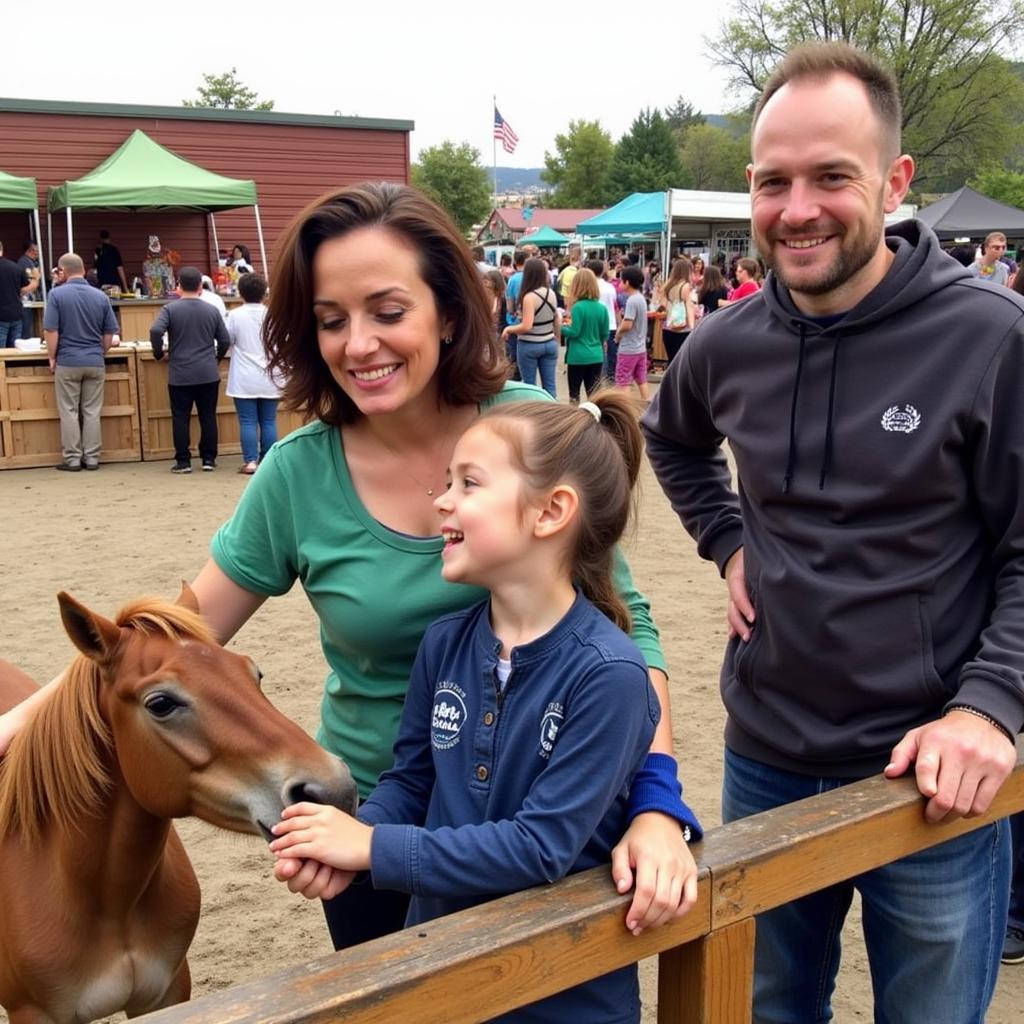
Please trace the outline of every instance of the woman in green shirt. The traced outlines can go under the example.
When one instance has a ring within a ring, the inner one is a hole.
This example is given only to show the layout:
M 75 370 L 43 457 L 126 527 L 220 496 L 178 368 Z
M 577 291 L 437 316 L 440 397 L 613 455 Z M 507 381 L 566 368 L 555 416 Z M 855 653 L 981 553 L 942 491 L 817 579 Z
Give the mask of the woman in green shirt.
M 570 401 L 574 404 L 578 403 L 582 384 L 589 399 L 599 386 L 604 362 L 604 345 L 608 335 L 609 319 L 607 308 L 599 301 L 600 294 L 596 276 L 588 268 L 580 268 L 573 277 L 566 303 L 567 314 L 571 314 L 571 322 L 562 326 L 562 337 L 566 342 L 566 360 Z

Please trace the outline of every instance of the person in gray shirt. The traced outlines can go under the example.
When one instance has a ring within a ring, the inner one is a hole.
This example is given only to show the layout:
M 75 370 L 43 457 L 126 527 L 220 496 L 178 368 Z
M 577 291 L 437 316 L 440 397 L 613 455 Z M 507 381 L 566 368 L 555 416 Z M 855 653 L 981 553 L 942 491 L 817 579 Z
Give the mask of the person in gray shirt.
M 193 267 L 184 267 L 179 274 L 179 299 L 164 306 L 149 331 L 154 357 L 158 361 L 164 357 L 164 334 L 168 337 L 168 387 L 172 417 L 172 432 L 175 454 L 174 473 L 191 473 L 190 421 L 193 405 L 197 410 L 200 426 L 199 453 L 203 471 L 211 471 L 215 468 L 218 442 L 216 411 L 220 382 L 219 361 L 224 358 L 230 346 L 230 337 L 224 320 L 217 309 L 201 300 L 202 280 L 200 271 Z
M 968 268 L 973 276 L 999 285 L 1008 285 L 1009 269 L 1001 260 L 1007 250 L 1007 241 L 1004 233 L 996 231 L 989 234 L 981 245 L 981 260 L 971 264 Z

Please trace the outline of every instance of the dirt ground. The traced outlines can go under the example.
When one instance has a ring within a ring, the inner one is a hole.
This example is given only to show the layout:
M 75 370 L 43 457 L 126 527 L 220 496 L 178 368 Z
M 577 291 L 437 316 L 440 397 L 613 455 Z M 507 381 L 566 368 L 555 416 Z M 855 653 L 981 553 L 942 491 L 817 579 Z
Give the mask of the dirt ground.
M 222 457 L 217 472 L 172 476 L 169 462 L 105 465 L 96 473 L 66 474 L 47 469 L 0 472 L 0 503 L 7 529 L 0 550 L 0 577 L 3 581 L 0 654 L 40 680 L 49 679 L 68 662 L 74 652 L 61 627 L 55 595 L 62 588 L 108 616 L 126 599 L 144 594 L 175 595 L 181 578 L 191 579 L 205 561 L 209 536 L 230 513 L 248 479 L 235 473 L 238 457 Z M 628 548 L 636 580 L 652 601 L 671 667 L 675 737 L 688 797 L 707 827 L 718 823 L 723 715 L 717 684 L 720 656 L 725 640 L 723 587 L 714 568 L 700 560 L 648 472 L 644 474 L 639 528 Z M 190 957 L 196 996 L 331 952 L 318 906 L 293 896 L 271 878 L 269 857 L 259 839 L 225 834 L 191 819 L 180 826 L 203 885 L 203 914 Z M 234 641 L 235 647 L 253 656 L 265 674 L 264 687 L 274 702 L 311 732 L 315 729 L 323 667 L 314 618 L 299 587 L 287 596 L 267 603 Z M 847 928 L 845 961 L 835 1001 L 837 1021 L 871 1021 L 872 1010 L 866 962 L 853 917 Z M 1024 1004 L 1024 966 L 1004 967 L 988 1024 L 1017 1024 Z M 645 1020 L 654 1021 L 654 964 L 644 965 Z

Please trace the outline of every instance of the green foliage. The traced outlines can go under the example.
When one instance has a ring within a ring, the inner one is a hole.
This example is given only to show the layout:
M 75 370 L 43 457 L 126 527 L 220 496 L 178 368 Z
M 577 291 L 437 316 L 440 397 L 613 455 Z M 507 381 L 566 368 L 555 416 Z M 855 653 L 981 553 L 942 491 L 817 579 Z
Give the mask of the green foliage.
M 995 200 L 1024 210 L 1024 173 L 1012 171 L 996 165 L 989 165 L 981 170 L 968 183 L 972 188 Z
M 548 201 L 551 208 L 589 208 L 602 206 L 606 200 L 608 175 L 612 162 L 615 148 L 609 134 L 602 129 L 598 121 L 570 121 L 567 134 L 558 134 L 555 139 L 555 153 L 545 152 L 545 169 L 541 174 L 542 179 L 556 188 Z
M 719 64 L 731 70 L 734 84 L 747 93 L 760 91 L 769 73 L 793 44 L 809 40 L 845 40 L 879 57 L 892 68 L 900 85 L 903 102 L 904 149 L 915 157 L 918 165 L 917 185 L 927 181 L 929 190 L 962 178 L 1004 148 L 1016 131 L 1015 119 L 1021 106 L 1020 78 L 999 54 L 1010 51 L 1024 28 L 1024 0 L 834 0 L 751 0 L 739 17 L 726 23 L 710 46 Z
M 237 67 L 232 67 L 229 72 L 221 75 L 203 74 L 203 84 L 197 88 L 198 97 L 193 100 L 183 100 L 182 105 L 186 107 L 195 107 L 266 111 L 274 108 L 274 100 L 258 101 L 257 93 L 247 88 L 237 77 Z
M 707 124 L 697 124 L 682 132 L 679 156 L 687 187 L 704 190 L 727 191 L 747 191 L 745 170 L 749 157 L 749 134 L 737 139 L 727 130 Z
M 480 152 L 466 143 L 457 144 L 446 140 L 443 144 L 420 151 L 419 162 L 412 166 L 412 183 L 444 207 L 462 232 L 468 232 L 471 227 L 484 219 L 490 210 L 492 200 L 490 179 L 486 170 L 480 164 Z
M 706 120 L 700 111 L 695 111 L 693 104 L 680 95 L 675 102 L 667 107 L 664 115 L 669 127 L 675 131 L 685 131 L 691 127 L 705 124 Z
M 658 109 L 648 109 L 640 112 L 634 121 L 629 132 L 618 141 L 608 177 L 607 190 L 609 201 L 617 201 L 634 192 L 653 192 L 683 185 L 685 180 L 672 131 L 667 122 Z

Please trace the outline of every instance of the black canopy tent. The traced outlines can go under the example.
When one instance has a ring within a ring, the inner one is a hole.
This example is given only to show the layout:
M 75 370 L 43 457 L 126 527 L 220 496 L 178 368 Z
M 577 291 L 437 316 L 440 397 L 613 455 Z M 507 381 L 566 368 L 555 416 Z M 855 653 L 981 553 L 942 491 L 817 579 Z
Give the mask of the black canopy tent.
M 940 240 L 947 241 L 959 238 L 983 239 L 990 231 L 1001 231 L 1011 238 L 1024 238 L 1024 210 L 996 201 L 965 186 L 917 212 L 917 218 L 931 228 Z

